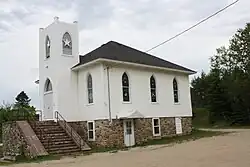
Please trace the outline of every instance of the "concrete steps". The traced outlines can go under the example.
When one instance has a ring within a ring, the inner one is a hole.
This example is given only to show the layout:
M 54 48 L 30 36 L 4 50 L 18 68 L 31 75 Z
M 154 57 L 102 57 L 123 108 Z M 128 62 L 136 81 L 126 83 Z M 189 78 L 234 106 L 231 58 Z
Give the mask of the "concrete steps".
M 49 154 L 61 154 L 66 155 L 64 154 L 80 153 L 81 151 L 80 149 L 67 133 L 65 131 L 62 127 L 55 122 L 51 121 L 40 121 L 42 122 L 31 123 L 31 125 L 34 130 L 34 131 L 46 150 Z

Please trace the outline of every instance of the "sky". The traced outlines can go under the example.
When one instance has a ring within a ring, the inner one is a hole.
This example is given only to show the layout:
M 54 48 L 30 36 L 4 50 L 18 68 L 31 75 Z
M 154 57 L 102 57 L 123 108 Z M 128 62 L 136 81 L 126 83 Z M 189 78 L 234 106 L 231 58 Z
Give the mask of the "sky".
M 178 33 L 225 6 L 234 1 L 232 0 L 125 0 L 59 0 L 21 0 L 0 0 L 0 90 L 0 103 L 13 103 L 17 94 L 23 89 L 31 99 L 31 104 L 39 108 L 39 97 L 38 86 L 34 82 L 38 77 L 38 63 L 39 58 L 38 47 L 38 38 L 39 28 L 44 27 L 52 23 L 55 16 L 58 16 L 61 21 L 69 22 L 78 21 L 79 27 L 80 53 L 84 54 L 111 40 L 145 51 Z M 238 28 L 243 28 L 250 19 L 250 0 L 240 0 L 238 3 L 196 28 L 164 45 L 150 52 L 153 55 L 184 66 L 196 71 L 198 76 L 202 70 L 208 73 L 209 69 L 209 58 L 216 53 L 216 49 L 222 46 L 226 46 Z

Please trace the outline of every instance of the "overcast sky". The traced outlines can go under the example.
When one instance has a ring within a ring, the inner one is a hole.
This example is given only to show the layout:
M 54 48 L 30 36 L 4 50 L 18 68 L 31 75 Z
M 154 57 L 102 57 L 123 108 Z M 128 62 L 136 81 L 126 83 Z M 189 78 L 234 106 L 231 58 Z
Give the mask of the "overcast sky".
M 165 40 L 181 31 L 200 20 L 232 2 L 234 0 L 104 0 L 32 0 L 0 0 L 0 79 L 0 103 L 3 101 L 11 103 L 19 92 L 23 90 L 30 96 L 32 104 L 39 108 L 38 86 L 33 83 L 38 77 L 38 33 L 40 27 L 44 27 L 53 22 L 54 16 L 58 16 L 62 21 L 71 22 L 76 20 L 79 22 L 80 38 L 80 53 L 83 54 L 88 52 L 106 42 L 113 40 L 136 48 L 144 51 Z M 246 22 L 250 20 L 250 0 L 240 0 L 237 4 L 205 23 L 174 40 L 150 52 L 152 54 L 165 59 L 179 64 L 200 72 L 209 70 L 209 57 L 214 56 L 216 48 L 223 45 L 227 45 L 229 40 L 238 28 L 244 27 Z

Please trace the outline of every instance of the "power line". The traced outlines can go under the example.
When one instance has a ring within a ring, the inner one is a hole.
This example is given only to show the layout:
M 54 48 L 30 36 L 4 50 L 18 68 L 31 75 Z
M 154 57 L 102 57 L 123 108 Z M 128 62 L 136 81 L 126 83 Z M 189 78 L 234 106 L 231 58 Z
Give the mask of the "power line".
M 211 15 L 202 20 L 194 25 L 183 31 L 174 36 L 163 42 L 151 48 L 144 52 L 146 52 L 146 53 L 166 43 L 176 38 L 181 35 L 197 26 L 206 21 L 215 16 L 221 12 L 232 6 L 238 2 L 240 0 L 236 0 L 236 1 L 230 4 L 223 8 Z

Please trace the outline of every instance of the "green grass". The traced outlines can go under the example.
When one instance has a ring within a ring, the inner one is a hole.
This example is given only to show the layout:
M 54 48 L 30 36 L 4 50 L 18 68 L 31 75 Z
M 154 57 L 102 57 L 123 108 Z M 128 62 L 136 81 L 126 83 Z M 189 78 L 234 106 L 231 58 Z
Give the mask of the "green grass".
M 62 157 L 53 155 L 49 155 L 47 156 L 43 156 L 32 159 L 28 159 L 22 156 L 17 157 L 16 161 L 10 162 L 0 162 L 0 166 L 4 166 L 9 165 L 23 163 L 40 163 L 44 161 L 58 160 Z
M 203 130 L 193 129 L 192 133 L 187 135 L 179 136 L 170 137 L 166 137 L 159 139 L 150 140 L 138 146 L 156 145 L 168 144 L 177 143 L 183 143 L 181 142 L 196 140 L 201 138 L 210 137 L 221 135 L 224 135 L 230 132 L 211 131 L 207 131 Z
M 106 148 L 105 147 L 101 148 L 97 148 L 91 149 L 90 153 L 96 153 L 109 152 L 114 153 L 112 152 L 116 152 L 120 149 L 115 147 L 110 147 Z
M 203 126 L 210 126 L 209 121 L 209 111 L 207 109 L 203 108 L 193 108 L 193 118 L 192 122 L 193 126 L 197 127 L 201 126 L 205 127 Z
M 192 133 L 187 135 L 170 137 L 164 137 L 160 139 L 158 139 L 150 140 L 142 144 L 133 146 L 133 147 L 142 146 L 156 145 L 180 143 L 187 141 L 196 140 L 201 138 L 217 136 L 222 135 L 228 134 L 230 132 L 213 131 L 201 130 L 197 129 L 193 129 Z M 114 148 L 100 148 L 91 150 L 91 153 L 107 152 L 114 153 L 118 152 L 118 150 L 122 150 L 122 151 L 130 149 L 128 148 L 118 148 L 112 147 Z
M 3 149 L 2 151 L 3 147 L 1 145 L 0 147 L 0 158 L 1 158 L 3 154 Z
M 193 126 L 198 129 L 202 128 L 213 129 L 250 129 L 250 125 L 244 125 L 246 126 L 240 125 L 229 125 L 225 123 L 217 123 L 213 125 L 210 124 L 204 125 L 199 124 L 199 125 L 194 124 Z
M 225 129 L 250 129 L 250 125 L 246 126 L 238 125 L 231 125 L 225 121 L 218 121 L 214 124 L 210 124 L 209 121 L 209 111 L 205 108 L 193 108 L 193 118 L 192 123 L 195 128 L 205 128 L 220 129 L 218 128 Z

